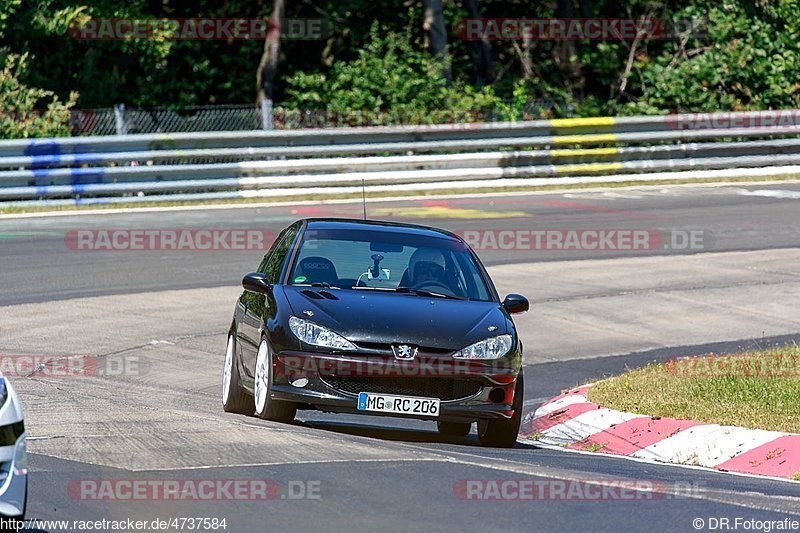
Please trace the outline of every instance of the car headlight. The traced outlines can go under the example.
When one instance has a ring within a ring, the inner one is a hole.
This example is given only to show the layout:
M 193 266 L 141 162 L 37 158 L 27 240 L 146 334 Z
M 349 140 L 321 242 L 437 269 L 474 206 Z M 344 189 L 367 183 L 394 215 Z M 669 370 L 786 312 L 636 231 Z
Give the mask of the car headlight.
M 8 398 L 8 391 L 5 378 L 0 375 L 0 406 L 4 406 Z
M 512 336 L 507 334 L 485 339 L 475 343 L 453 354 L 453 358 L 464 359 L 475 359 L 480 360 L 497 359 L 507 354 L 510 350 L 512 346 Z
M 298 339 L 308 344 L 336 349 L 347 350 L 355 350 L 356 346 L 345 338 L 329 329 L 306 320 L 295 317 L 289 317 L 289 326 L 291 330 Z

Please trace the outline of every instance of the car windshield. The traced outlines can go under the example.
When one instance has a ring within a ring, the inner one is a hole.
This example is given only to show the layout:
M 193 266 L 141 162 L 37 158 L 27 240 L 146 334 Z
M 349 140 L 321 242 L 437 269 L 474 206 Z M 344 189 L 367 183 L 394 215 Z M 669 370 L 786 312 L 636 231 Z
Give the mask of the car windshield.
M 408 233 L 339 229 L 310 229 L 305 233 L 290 273 L 289 284 L 319 286 L 343 289 L 392 291 L 406 294 L 485 301 L 491 301 L 490 291 L 478 265 L 467 247 L 456 239 L 422 236 Z

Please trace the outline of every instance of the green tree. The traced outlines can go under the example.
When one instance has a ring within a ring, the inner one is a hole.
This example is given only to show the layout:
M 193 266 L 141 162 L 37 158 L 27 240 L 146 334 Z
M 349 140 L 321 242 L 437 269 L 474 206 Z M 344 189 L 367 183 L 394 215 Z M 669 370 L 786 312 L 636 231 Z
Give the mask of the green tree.
M 797 108 L 800 104 L 800 2 L 793 0 L 753 3 L 741 0 L 726 0 L 720 4 L 702 3 L 684 8 L 674 14 L 675 20 L 706 20 L 702 26 L 688 30 L 684 36 L 656 54 L 642 54 L 635 62 L 635 69 L 641 73 L 637 81 L 637 97 L 622 105 L 620 111 L 630 113 L 673 111 L 700 111 Z
M 70 123 L 69 108 L 75 105 L 77 94 L 70 92 L 66 102 L 60 101 L 53 91 L 31 86 L 23 82 L 29 67 L 27 54 L 12 54 L 6 46 L 0 49 L 0 107 L 0 138 L 16 138 L 70 135 Z M 9 23 L 13 20 L 21 0 L 10 0 L 0 4 L 0 39 L 6 35 Z
M 290 106 L 344 113 L 355 111 L 365 112 L 365 116 L 374 117 L 376 123 L 428 123 L 451 122 L 455 113 L 460 121 L 480 118 L 479 113 L 493 108 L 498 101 L 490 88 L 476 89 L 465 83 L 448 84 L 441 74 L 439 60 L 413 47 L 408 34 L 389 31 L 374 23 L 370 31 L 369 40 L 353 60 L 336 62 L 328 73 L 297 73 L 286 80 Z

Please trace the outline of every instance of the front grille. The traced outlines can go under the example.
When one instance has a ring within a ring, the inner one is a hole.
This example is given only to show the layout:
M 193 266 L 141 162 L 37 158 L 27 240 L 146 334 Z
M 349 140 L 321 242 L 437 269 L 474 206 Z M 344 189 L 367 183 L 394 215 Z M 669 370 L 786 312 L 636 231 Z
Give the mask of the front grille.
M 321 379 L 330 387 L 347 394 L 357 395 L 361 392 L 367 392 L 407 396 L 414 396 L 438 398 L 444 401 L 466 398 L 477 394 L 481 389 L 481 383 L 472 380 L 445 378 L 410 378 L 402 377 L 398 378 L 372 377 L 335 377 L 327 376 Z
M 435 357 L 448 356 L 454 353 L 455 350 L 451 349 L 437 348 L 432 347 L 418 346 L 417 357 Z M 391 355 L 393 355 L 392 344 L 361 342 L 358 342 L 358 346 L 361 348 Z

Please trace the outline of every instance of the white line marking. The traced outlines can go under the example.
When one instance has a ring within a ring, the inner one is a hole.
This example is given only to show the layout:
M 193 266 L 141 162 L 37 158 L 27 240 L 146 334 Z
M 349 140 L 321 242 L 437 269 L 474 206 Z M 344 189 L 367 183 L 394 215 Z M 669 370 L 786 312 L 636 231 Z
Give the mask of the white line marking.
M 800 515 L 800 498 L 792 496 L 757 494 L 738 492 L 722 489 L 699 489 L 687 492 L 685 489 L 672 491 L 669 482 L 665 482 L 664 493 L 682 499 L 700 500 L 726 504 L 749 509 Z M 559 480 L 585 483 L 593 481 L 606 482 L 610 479 L 631 479 L 625 477 L 592 472 L 572 471 L 534 465 L 516 464 L 507 459 L 491 458 L 490 462 L 485 463 L 475 460 L 471 461 L 455 458 L 459 456 L 473 457 L 477 459 L 488 459 L 478 455 L 462 452 L 451 451 L 452 461 L 458 464 L 482 467 L 519 474 L 550 478 Z M 643 459 L 637 459 L 626 456 L 618 456 L 567 449 L 557 446 L 543 445 L 540 447 L 562 452 L 579 453 L 596 457 L 600 455 L 607 459 L 631 460 L 661 466 L 667 465 Z M 784 508 L 771 505 L 755 504 L 756 495 L 760 499 L 768 500 L 771 504 L 773 500 L 786 503 L 788 507 Z M 684 468 L 694 468 L 721 474 L 727 474 L 705 468 L 682 465 L 671 465 Z M 747 475 L 743 477 L 765 479 L 764 476 Z M 771 478 L 777 481 L 787 482 L 788 480 L 781 478 Z M 741 496 L 745 501 L 736 498 Z
M 683 469 L 689 469 L 726 476 L 737 476 L 757 480 L 765 480 L 776 481 L 796 485 L 796 482 L 786 478 L 731 471 L 721 471 L 713 468 L 687 464 L 667 463 L 646 458 L 622 455 L 606 454 L 602 453 L 563 447 L 563 446 L 544 443 L 529 439 L 519 439 L 518 442 L 530 445 L 534 445 L 541 448 L 553 451 L 607 458 L 612 460 L 629 461 L 648 464 L 661 467 L 673 467 Z M 770 498 L 782 498 L 788 501 L 797 501 L 800 506 L 800 498 L 790 496 L 774 495 L 769 495 Z
M 780 199 L 800 199 L 800 191 L 786 190 L 760 190 L 743 190 L 739 193 L 746 196 L 755 196 L 768 197 Z
M 259 467 L 293 465 L 334 464 L 345 463 L 381 463 L 388 462 L 392 463 L 397 462 L 443 462 L 443 457 L 421 457 L 419 458 L 385 458 L 363 459 L 337 459 L 302 461 L 303 460 L 254 463 L 204 465 L 183 467 L 178 467 L 135 469 L 131 469 L 132 472 L 159 471 L 174 471 L 205 470 L 223 468 L 240 468 Z
M 524 475 L 550 478 L 557 480 L 589 484 L 601 484 L 608 483 L 609 479 L 629 479 L 624 476 L 606 475 L 594 473 L 558 470 L 552 468 L 523 464 L 515 464 L 511 460 L 499 458 L 488 458 L 464 452 L 449 452 L 452 456 L 443 455 L 439 457 L 409 459 L 369 459 L 296 462 L 292 463 L 269 463 L 245 465 L 202 466 L 197 469 L 209 469 L 242 466 L 279 466 L 285 464 L 319 464 L 356 462 L 361 463 L 422 462 L 435 462 L 450 463 Z M 679 499 L 700 500 L 726 504 L 748 509 L 800 515 L 796 509 L 800 507 L 800 498 L 780 495 L 758 495 L 771 502 L 775 501 L 787 504 L 787 509 L 773 505 L 754 504 L 751 497 L 746 501 L 736 500 L 737 495 L 745 498 L 746 494 L 722 489 L 706 489 L 700 488 L 687 493 L 685 487 L 672 487 L 666 481 L 661 492 Z M 629 457 L 604 455 L 606 457 L 624 459 L 663 466 L 663 464 L 643 459 L 633 459 Z M 597 456 L 598 454 L 543 445 L 542 447 L 550 449 Z M 398 443 L 400 447 L 422 451 L 426 449 L 412 444 Z M 687 468 L 695 468 L 708 472 L 709 469 L 684 465 L 672 465 Z M 157 469 L 168 471 L 189 470 L 193 468 Z M 635 482 L 630 489 L 642 492 L 650 492 L 643 489 L 638 489 Z M 764 476 L 743 475 L 743 477 L 765 479 Z M 770 478 L 776 481 L 788 481 L 781 478 Z M 475 460 L 465 459 L 467 456 Z
M 285 202 L 260 202 L 180 206 L 91 209 L 68 211 L 21 213 L 0 214 L 0 220 L 9 219 L 42 218 L 65 216 L 80 216 L 146 213 L 173 211 L 201 211 L 235 209 L 304 206 L 361 204 L 361 198 L 351 199 L 307 200 Z M 575 193 L 575 189 L 557 189 L 478 193 L 415 195 L 404 195 L 368 199 L 368 204 L 403 201 L 460 199 L 498 197 L 555 195 Z M 688 183 L 684 184 L 660 185 L 661 189 L 697 188 L 706 189 L 715 189 L 748 186 L 758 186 L 800 183 L 800 180 L 787 179 L 748 182 Z M 640 190 L 651 188 L 655 185 L 638 185 L 622 187 L 607 187 L 597 186 L 586 189 L 586 193 L 613 191 Z

